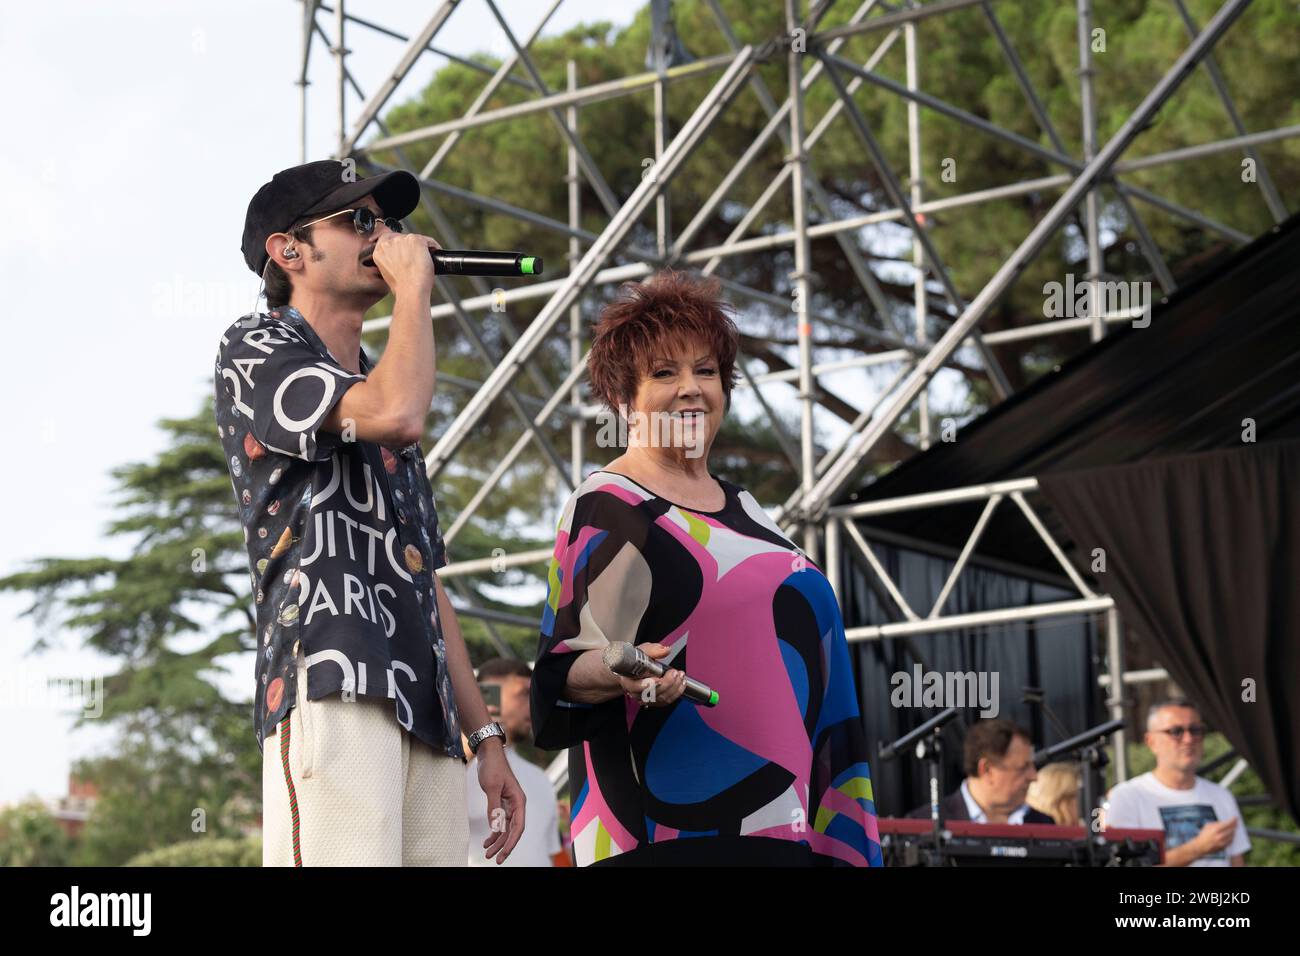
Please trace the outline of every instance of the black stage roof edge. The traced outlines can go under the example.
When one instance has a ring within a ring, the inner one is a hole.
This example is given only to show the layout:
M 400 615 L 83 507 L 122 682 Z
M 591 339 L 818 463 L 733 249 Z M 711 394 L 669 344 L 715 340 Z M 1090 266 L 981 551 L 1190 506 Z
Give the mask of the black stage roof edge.
M 1155 305 L 1148 327 L 1122 326 L 964 427 L 951 443 L 937 443 L 875 481 L 839 497 L 836 504 L 871 501 L 1017 478 L 1035 477 L 1242 445 L 1243 419 L 1253 419 L 1257 443 L 1300 436 L 1300 216 L 1293 216 Z M 859 519 L 865 533 L 876 528 L 945 549 L 961 548 L 980 513 L 983 501 Z M 1061 569 L 1016 507 L 1005 501 L 992 518 L 972 559 L 997 559 L 1055 575 Z M 1049 509 L 1035 509 L 1061 546 L 1068 545 L 1064 530 Z

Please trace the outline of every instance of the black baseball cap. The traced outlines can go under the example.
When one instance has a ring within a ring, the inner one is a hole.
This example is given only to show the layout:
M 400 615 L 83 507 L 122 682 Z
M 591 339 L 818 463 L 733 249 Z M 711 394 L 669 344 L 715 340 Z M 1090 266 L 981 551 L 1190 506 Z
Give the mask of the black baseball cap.
M 354 164 L 333 160 L 321 160 L 285 169 L 277 173 L 256 192 L 247 209 L 241 247 L 246 264 L 260 278 L 269 258 L 265 250 L 266 237 L 274 233 L 287 231 L 294 223 L 315 215 L 324 215 L 347 208 L 363 198 L 372 195 L 386 216 L 403 218 L 411 213 L 419 203 L 420 187 L 416 176 L 405 170 L 393 171 L 369 178 L 356 178 Z

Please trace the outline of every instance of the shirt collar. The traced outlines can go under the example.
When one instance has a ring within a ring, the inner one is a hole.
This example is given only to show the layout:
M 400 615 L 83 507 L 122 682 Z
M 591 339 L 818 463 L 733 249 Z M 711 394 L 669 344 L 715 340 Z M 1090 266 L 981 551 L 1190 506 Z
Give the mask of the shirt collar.
M 985 813 L 975 800 L 970 792 L 968 785 L 967 780 L 963 779 L 960 790 L 968 812 L 968 817 L 971 822 L 984 823 L 987 819 Z
M 960 786 L 961 793 L 966 805 L 970 822 L 987 823 L 987 815 L 975 800 L 969 790 L 967 779 L 964 778 Z M 1028 803 L 1023 803 L 1009 815 L 1007 822 L 1010 825 L 1022 824 L 1029 809 Z
M 273 311 L 278 312 L 281 320 L 288 321 L 302 328 L 317 350 L 341 365 L 339 361 L 329 350 L 299 310 L 289 304 L 285 304 Z M 373 365 L 363 347 L 359 346 L 359 367 L 362 374 L 367 374 Z

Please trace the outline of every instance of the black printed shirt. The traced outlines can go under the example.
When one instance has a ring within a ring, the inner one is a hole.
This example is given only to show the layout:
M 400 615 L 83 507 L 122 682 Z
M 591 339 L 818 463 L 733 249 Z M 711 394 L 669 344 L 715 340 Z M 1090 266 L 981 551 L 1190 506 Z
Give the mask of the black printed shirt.
M 241 318 L 222 335 L 215 371 L 216 417 L 246 539 L 257 623 L 257 659 L 253 718 L 259 749 L 296 701 L 296 653 L 301 646 L 307 665 L 307 699 L 356 694 L 392 699 L 398 724 L 440 753 L 464 759 L 434 584 L 434 571 L 446 564 L 445 548 L 419 443 L 395 449 L 320 429 L 345 390 L 365 379 L 373 364 L 361 348 L 358 375 L 344 369 L 297 310 L 287 307 Z

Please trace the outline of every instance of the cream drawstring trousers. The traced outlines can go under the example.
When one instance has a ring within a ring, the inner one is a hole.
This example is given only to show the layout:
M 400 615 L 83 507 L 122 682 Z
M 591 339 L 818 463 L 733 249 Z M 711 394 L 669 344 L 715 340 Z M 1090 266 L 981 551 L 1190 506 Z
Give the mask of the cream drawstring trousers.
M 305 662 L 298 652 L 296 704 L 263 746 L 263 866 L 467 866 L 468 826 L 465 791 L 465 766 L 460 759 L 439 754 L 398 724 L 392 700 L 356 695 L 350 700 L 338 694 L 321 700 L 308 700 Z

